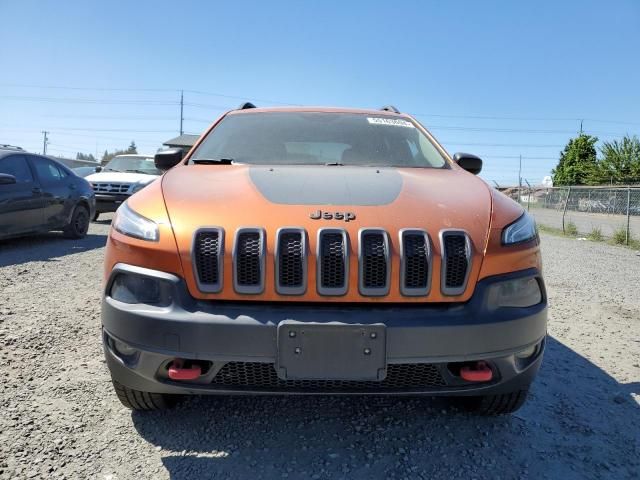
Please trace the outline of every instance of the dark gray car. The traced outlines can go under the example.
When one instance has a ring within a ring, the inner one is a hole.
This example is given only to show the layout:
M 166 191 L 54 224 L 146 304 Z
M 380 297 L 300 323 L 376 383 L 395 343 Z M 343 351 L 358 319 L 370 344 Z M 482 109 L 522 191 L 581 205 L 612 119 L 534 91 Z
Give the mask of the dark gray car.
M 95 195 L 89 182 L 75 175 L 69 168 L 48 157 L 29 153 L 17 148 L 0 148 L 0 239 L 54 230 L 62 230 L 66 238 L 81 238 L 86 235 L 90 221 L 95 211 Z

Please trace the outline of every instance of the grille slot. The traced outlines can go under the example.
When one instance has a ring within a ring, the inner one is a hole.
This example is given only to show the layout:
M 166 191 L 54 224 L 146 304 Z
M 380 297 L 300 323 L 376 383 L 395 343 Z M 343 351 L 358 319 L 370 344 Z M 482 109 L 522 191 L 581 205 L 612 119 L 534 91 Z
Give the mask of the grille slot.
M 222 389 L 260 391 L 324 392 L 328 391 L 343 392 L 360 392 L 419 391 L 447 385 L 436 364 L 423 363 L 413 364 L 388 364 L 386 378 L 380 381 L 322 380 L 283 380 L 278 377 L 274 364 L 253 362 L 229 362 L 223 366 L 212 380 L 212 384 Z
M 264 252 L 265 248 L 264 243 L 264 233 L 261 229 L 244 228 L 238 230 L 235 237 L 234 254 L 234 288 L 238 293 L 253 294 L 257 294 L 262 293 L 264 286 L 265 257 Z
M 303 294 L 306 290 L 307 267 L 306 252 L 306 236 L 303 229 L 295 228 L 283 228 L 278 231 L 275 257 L 275 271 L 276 289 L 278 293 L 288 295 L 298 295 Z
M 198 230 L 194 236 L 194 240 L 192 249 L 193 253 L 192 257 L 198 286 L 201 291 L 214 293 L 220 291 L 222 284 L 222 257 L 224 249 L 224 234 L 222 229 L 218 228 L 208 228 Z
M 428 295 L 430 289 L 431 279 L 431 246 L 429 237 L 426 231 L 418 229 L 405 229 L 400 231 L 401 259 L 400 288 L 403 295 L 410 296 L 423 296 Z
M 466 233 L 459 231 L 443 231 L 441 235 L 443 267 L 442 272 L 441 286 L 443 294 L 448 295 L 459 295 L 463 293 L 465 289 L 471 265 L 471 248 L 470 241 Z
M 362 229 L 359 234 L 359 290 L 362 295 L 375 296 L 382 296 L 388 294 L 390 282 L 390 261 L 389 242 L 387 233 L 383 230 L 379 229 Z
M 326 295 L 343 295 L 347 292 L 348 286 L 348 256 L 347 252 L 348 244 L 346 231 L 338 229 L 321 229 L 319 233 L 317 261 L 317 289 L 319 294 Z

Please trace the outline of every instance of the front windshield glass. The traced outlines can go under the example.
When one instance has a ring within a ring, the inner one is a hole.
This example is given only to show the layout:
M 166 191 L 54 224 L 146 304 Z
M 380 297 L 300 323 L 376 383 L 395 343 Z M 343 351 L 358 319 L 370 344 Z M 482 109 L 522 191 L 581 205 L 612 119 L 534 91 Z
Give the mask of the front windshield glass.
M 116 171 L 123 172 L 140 173 L 152 175 L 160 175 L 163 173 L 155 167 L 154 159 L 150 157 L 138 156 L 116 156 L 106 164 L 104 171 Z
M 297 164 L 320 165 L 382 166 L 433 168 L 443 168 L 446 161 L 433 144 L 412 122 L 402 118 L 380 114 L 327 113 L 321 112 L 270 112 L 232 115 L 225 117 L 204 140 L 191 157 L 190 163 L 200 160 L 205 161 L 231 160 L 235 163 L 258 164 Z

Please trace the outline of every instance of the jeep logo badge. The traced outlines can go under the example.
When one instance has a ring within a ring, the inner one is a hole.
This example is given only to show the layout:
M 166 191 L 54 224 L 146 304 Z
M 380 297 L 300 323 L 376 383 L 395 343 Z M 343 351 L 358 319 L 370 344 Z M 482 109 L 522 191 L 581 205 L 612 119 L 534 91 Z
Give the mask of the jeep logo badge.
M 327 220 L 335 219 L 338 220 L 343 220 L 346 222 L 352 221 L 356 219 L 355 213 L 351 212 L 330 212 L 319 210 L 317 210 L 309 215 L 311 219 L 316 220 L 322 219 Z

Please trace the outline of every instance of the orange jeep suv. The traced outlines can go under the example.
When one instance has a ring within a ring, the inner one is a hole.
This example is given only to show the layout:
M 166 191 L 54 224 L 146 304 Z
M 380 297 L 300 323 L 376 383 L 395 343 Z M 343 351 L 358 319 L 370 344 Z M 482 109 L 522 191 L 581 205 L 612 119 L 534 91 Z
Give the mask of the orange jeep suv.
M 116 212 L 107 243 L 102 317 L 104 350 L 117 395 L 126 407 L 145 410 L 168 407 L 182 394 L 294 394 L 435 395 L 459 397 L 467 407 L 484 414 L 510 413 L 520 407 L 540 366 L 545 345 L 547 304 L 536 225 L 520 206 L 477 177 L 483 162 L 473 155 L 460 153 L 451 157 L 420 123 L 390 106 L 377 111 L 334 108 L 259 108 L 247 103 L 219 118 L 201 137 L 184 159 L 181 149 L 157 153 L 155 165 L 166 172 L 162 178 L 129 198 Z

